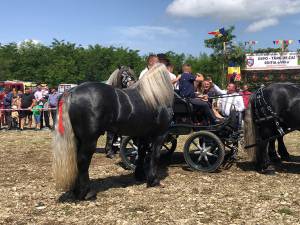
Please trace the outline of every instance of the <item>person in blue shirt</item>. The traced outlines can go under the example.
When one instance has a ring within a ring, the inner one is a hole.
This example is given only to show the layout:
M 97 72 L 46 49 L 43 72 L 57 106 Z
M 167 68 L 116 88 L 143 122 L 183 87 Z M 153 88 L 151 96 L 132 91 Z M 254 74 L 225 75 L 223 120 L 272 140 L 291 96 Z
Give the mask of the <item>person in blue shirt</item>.
M 196 112 L 201 112 L 201 113 L 206 120 L 212 125 L 214 125 L 218 123 L 219 122 L 216 118 L 211 109 L 209 106 L 208 102 L 204 101 L 199 98 L 195 92 L 194 81 L 197 81 L 202 82 L 204 79 L 203 75 L 199 74 L 200 75 L 195 76 L 191 73 L 192 71 L 191 66 L 188 64 L 184 64 L 182 68 L 183 72 L 179 81 L 179 95 L 185 98 L 189 98 L 191 103 L 192 103 Z

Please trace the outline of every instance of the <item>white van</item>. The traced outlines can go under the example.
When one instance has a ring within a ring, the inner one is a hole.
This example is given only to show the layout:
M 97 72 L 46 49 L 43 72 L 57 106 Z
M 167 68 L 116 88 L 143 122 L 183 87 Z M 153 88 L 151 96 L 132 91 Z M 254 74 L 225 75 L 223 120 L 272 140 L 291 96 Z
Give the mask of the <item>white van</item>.
M 58 89 L 58 93 L 61 94 L 65 92 L 67 90 L 73 87 L 77 86 L 77 84 L 59 84 Z

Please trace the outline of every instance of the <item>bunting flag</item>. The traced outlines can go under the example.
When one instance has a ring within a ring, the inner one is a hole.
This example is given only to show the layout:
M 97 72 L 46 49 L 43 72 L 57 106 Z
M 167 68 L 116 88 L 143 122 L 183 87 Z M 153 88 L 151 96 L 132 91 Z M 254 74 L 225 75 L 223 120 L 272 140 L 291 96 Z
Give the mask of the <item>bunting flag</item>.
M 258 41 L 247 41 L 246 40 L 245 45 L 254 45 L 258 43 Z
M 284 43 L 288 45 L 292 44 L 294 41 L 292 40 L 276 40 L 272 42 L 274 43 L 272 44 L 282 45 Z M 300 39 L 299 42 L 300 44 Z
M 226 32 L 224 28 L 222 28 L 217 30 L 216 30 L 208 33 L 208 34 L 213 35 L 216 37 L 219 37 L 226 36 L 227 33 Z

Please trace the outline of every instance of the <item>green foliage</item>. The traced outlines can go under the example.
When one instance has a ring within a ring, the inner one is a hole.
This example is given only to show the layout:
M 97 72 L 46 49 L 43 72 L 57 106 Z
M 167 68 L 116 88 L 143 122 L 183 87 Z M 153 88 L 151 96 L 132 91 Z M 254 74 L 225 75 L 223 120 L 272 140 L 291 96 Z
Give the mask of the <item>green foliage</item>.
M 210 58 L 211 62 L 208 64 L 213 66 L 213 68 L 209 68 L 213 78 L 220 84 L 224 85 L 226 77 L 227 72 L 227 68 L 230 64 L 234 64 L 236 66 L 240 66 L 242 69 L 245 65 L 245 47 L 241 44 L 234 44 L 236 36 L 233 33 L 235 28 L 236 27 L 232 26 L 226 30 L 226 35 L 219 37 L 214 37 L 210 39 L 205 40 L 205 46 L 212 49 L 213 52 Z
M 109 75 L 120 65 L 127 65 L 133 67 L 137 77 L 146 65 L 146 56 L 140 56 L 139 51 L 126 48 L 106 47 L 97 44 L 85 47 L 61 40 L 54 39 L 50 46 L 34 43 L 30 41 L 24 42 L 20 44 L 12 43 L 5 45 L 0 45 L 0 80 L 21 80 L 47 83 L 50 85 L 56 85 L 60 83 L 79 83 L 87 81 L 102 81 L 108 79 Z M 199 72 L 205 75 L 213 78 L 214 82 L 221 84 L 224 79 L 225 68 L 228 66 L 229 62 L 233 62 L 240 66 L 244 65 L 245 58 L 244 54 L 245 50 L 242 45 L 232 45 L 235 38 L 233 32 L 235 27 L 231 27 L 227 30 L 227 36 L 205 40 L 205 45 L 213 50 L 212 55 L 202 54 L 196 57 L 190 55 L 180 54 L 170 51 L 166 53 L 167 56 L 174 65 L 174 74 L 180 74 L 183 62 L 191 64 L 194 73 Z M 227 42 L 227 50 L 224 55 L 223 48 L 223 41 Z
M 54 39 L 50 46 L 46 46 L 41 44 L 36 44 L 32 42 L 24 42 L 19 45 L 12 43 L 5 45 L 0 45 L 0 80 L 19 80 L 41 82 L 47 83 L 50 85 L 56 85 L 60 83 L 80 83 L 86 81 L 101 81 L 106 80 L 113 71 L 120 65 L 128 65 L 133 67 L 137 71 L 141 71 L 144 66 L 144 62 L 143 58 L 139 56 L 138 51 L 131 50 L 126 48 L 103 47 L 99 45 L 89 46 L 84 48 L 73 43 L 67 42 Z
M 255 50 L 254 53 L 267 53 L 278 52 L 282 52 L 282 49 L 280 48 L 262 48 Z

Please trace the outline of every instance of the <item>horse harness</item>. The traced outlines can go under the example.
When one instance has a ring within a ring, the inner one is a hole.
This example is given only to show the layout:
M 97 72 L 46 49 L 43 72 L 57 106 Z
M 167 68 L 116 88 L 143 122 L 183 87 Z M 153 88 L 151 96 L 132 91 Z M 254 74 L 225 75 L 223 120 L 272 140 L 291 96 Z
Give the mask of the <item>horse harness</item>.
M 120 70 L 121 88 L 128 88 L 126 87 L 130 86 L 130 82 L 135 82 L 135 80 L 134 75 L 133 77 L 127 69 L 122 69 Z
M 286 133 L 282 127 L 281 118 L 274 112 L 272 108 L 267 102 L 264 95 L 263 91 L 265 87 L 262 87 L 257 90 L 254 95 L 254 116 L 255 122 L 258 126 L 264 122 L 268 122 L 269 121 L 274 122 L 276 129 L 278 132 L 279 136 L 284 136 Z
M 265 139 L 259 138 L 261 139 L 256 140 L 256 142 L 257 143 L 246 146 L 245 145 L 245 149 L 251 148 L 258 145 L 259 143 L 276 139 L 285 135 L 297 129 L 293 129 L 289 128 L 284 129 L 282 126 L 282 119 L 274 112 L 272 108 L 267 102 L 264 96 L 263 89 L 264 91 L 265 87 L 260 87 L 255 93 L 253 97 L 254 103 L 254 121 L 259 127 L 264 122 L 273 121 L 276 127 L 278 134 Z

